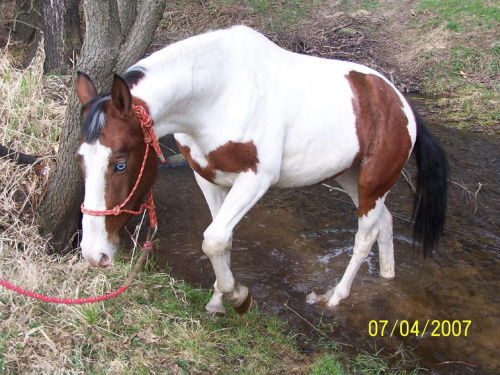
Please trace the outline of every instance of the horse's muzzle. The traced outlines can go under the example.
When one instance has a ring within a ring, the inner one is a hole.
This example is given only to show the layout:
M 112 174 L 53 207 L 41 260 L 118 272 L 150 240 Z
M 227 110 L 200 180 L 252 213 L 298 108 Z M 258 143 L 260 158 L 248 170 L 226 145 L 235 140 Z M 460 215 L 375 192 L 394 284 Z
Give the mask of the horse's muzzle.
M 88 260 L 91 266 L 94 267 L 104 268 L 108 267 L 111 263 L 112 262 L 112 258 L 108 255 L 102 252 L 97 255 L 99 256 L 95 258 L 91 257 L 88 257 L 84 254 L 82 253 L 83 257 Z
M 101 258 L 100 259 L 98 265 L 99 267 L 104 268 L 108 267 L 111 264 L 111 260 L 109 256 L 103 253 L 100 253 Z

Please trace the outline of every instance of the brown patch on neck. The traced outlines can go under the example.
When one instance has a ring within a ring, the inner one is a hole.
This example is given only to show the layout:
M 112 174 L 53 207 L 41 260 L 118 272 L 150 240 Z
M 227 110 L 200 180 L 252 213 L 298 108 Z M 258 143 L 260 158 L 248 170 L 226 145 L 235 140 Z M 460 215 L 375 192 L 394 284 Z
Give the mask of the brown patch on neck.
M 346 76 L 353 92 L 352 104 L 356 120 L 356 130 L 360 146 L 360 150 L 355 159 L 355 163 L 361 162 L 358 180 L 358 193 L 359 199 L 358 216 L 362 217 L 375 207 L 376 200 L 380 198 L 389 191 L 397 179 L 409 155 L 412 145 L 410 136 L 407 127 L 409 121 L 403 109 L 403 103 L 394 88 L 382 78 L 373 74 L 366 74 L 351 70 Z
M 190 148 L 182 145 L 177 142 L 179 149 L 189 163 L 193 170 L 197 172 L 201 176 L 210 182 L 214 182 L 216 176 L 216 172 L 219 171 L 230 173 L 242 173 L 250 170 L 257 174 L 257 166 L 259 162 L 257 149 L 253 141 L 247 142 L 236 142 L 230 141 L 210 152 L 206 157 L 208 164 L 204 169 L 192 158 Z

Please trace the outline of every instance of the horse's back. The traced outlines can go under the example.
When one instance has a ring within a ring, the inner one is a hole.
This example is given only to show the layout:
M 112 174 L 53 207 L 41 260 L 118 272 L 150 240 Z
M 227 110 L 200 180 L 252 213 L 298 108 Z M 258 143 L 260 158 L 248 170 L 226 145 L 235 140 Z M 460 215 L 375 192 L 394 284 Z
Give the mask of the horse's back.
M 376 115 L 390 104 L 386 98 L 392 98 L 402 109 L 399 124 L 393 124 L 389 131 L 410 134 L 413 143 L 415 136 L 414 123 L 409 106 L 393 86 L 377 72 L 367 67 L 354 63 L 325 59 L 293 53 L 278 46 L 261 34 L 244 26 L 238 26 L 229 29 L 212 32 L 195 37 L 166 48 L 160 55 L 182 55 L 182 66 L 193 67 L 192 83 L 208 82 L 204 95 L 211 101 L 203 107 L 203 121 L 191 136 L 192 150 L 197 147 L 200 155 L 208 155 L 212 151 L 231 142 L 241 144 L 255 144 L 258 154 L 259 170 L 273 174 L 273 185 L 281 187 L 289 187 L 313 184 L 332 177 L 351 167 L 363 157 L 371 137 L 383 137 L 385 122 L 389 117 Z M 378 117 L 382 120 L 375 124 L 360 120 L 360 115 L 365 115 L 374 110 L 373 118 Z M 195 133 L 203 134 L 203 138 L 197 137 Z M 164 58 L 154 58 L 159 61 Z
M 280 177 L 275 186 L 288 187 L 313 184 L 335 176 L 356 164 L 368 151 L 368 147 L 374 138 L 390 137 L 394 139 L 411 138 L 411 147 L 415 140 L 415 122 L 409 104 L 389 81 L 373 69 L 351 62 L 325 59 L 293 53 L 285 50 L 270 41 L 261 34 L 245 27 L 235 27 L 227 35 L 227 48 L 231 50 L 235 59 L 242 59 L 235 74 L 242 75 L 251 83 L 245 88 L 252 91 L 257 99 L 254 108 L 250 108 L 252 124 L 241 124 L 253 127 L 257 137 L 262 139 L 261 149 L 281 149 Z M 405 159 L 409 156 L 411 149 L 406 152 Z

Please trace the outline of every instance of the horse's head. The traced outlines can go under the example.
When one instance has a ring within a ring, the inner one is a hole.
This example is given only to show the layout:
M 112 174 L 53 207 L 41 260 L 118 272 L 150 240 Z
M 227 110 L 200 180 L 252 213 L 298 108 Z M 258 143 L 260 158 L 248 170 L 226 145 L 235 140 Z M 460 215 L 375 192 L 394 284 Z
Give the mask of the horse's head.
M 85 194 L 82 209 L 83 214 L 81 247 L 83 256 L 94 266 L 106 267 L 111 263 L 119 240 L 119 232 L 131 216 L 133 211 L 139 211 L 146 193 L 151 189 L 157 174 L 158 156 L 153 152 L 147 152 L 149 146 L 146 145 L 141 121 L 136 113 L 129 87 L 123 78 L 115 76 L 110 93 L 99 97 L 95 86 L 87 75 L 79 72 L 76 84 L 76 91 L 82 105 L 85 116 L 82 128 L 82 137 L 80 145 L 76 152 L 76 156 L 84 175 L 85 185 Z

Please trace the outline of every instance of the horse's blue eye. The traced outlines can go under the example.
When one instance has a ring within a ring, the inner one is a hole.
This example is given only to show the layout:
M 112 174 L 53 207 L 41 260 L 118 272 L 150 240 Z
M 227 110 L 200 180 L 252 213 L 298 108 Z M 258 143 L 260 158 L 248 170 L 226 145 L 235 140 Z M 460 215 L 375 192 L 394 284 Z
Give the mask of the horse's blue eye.
M 120 163 L 116 164 L 115 168 L 115 172 L 120 172 L 125 170 L 127 165 L 124 161 L 123 163 Z

